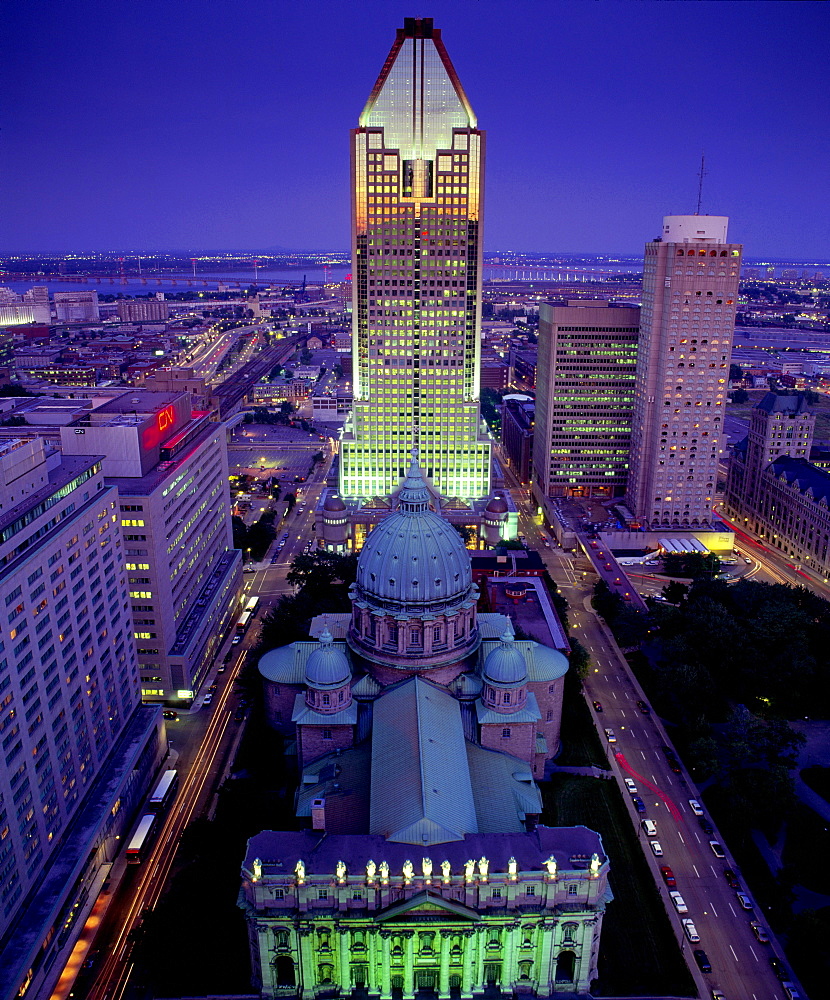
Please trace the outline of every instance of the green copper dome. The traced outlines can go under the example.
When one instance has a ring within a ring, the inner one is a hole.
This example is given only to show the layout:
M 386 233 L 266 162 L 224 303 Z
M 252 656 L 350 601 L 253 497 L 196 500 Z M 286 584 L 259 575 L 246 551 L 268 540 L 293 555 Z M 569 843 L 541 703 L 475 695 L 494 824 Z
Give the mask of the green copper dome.
M 512 633 L 507 632 L 501 636 L 500 644 L 489 653 L 484 662 L 482 674 L 485 681 L 495 686 L 513 686 L 527 683 L 527 666 L 523 655 L 516 645 Z
M 332 636 L 326 628 L 319 636 L 319 645 L 309 656 L 306 662 L 305 673 L 305 682 L 310 687 L 318 689 L 329 689 L 343 687 L 351 678 L 351 671 L 348 660 L 341 648 L 334 645 Z
M 418 614 L 430 611 L 447 611 L 474 597 L 470 558 L 459 534 L 450 524 L 429 508 L 430 495 L 414 453 L 412 462 L 399 494 L 399 507 L 371 531 L 359 556 L 356 583 L 356 597 L 372 605 L 407 614 Z

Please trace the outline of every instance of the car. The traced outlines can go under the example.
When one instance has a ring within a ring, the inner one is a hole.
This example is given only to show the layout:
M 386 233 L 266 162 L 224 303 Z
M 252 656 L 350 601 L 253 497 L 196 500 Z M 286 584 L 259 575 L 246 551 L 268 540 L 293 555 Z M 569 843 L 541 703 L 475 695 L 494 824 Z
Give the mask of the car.
M 714 829 L 712 825 L 708 819 L 704 816 L 698 818 L 698 824 L 703 831 L 707 836 L 714 833 Z
M 676 885 L 676 880 L 671 867 L 663 865 L 664 866 L 660 866 L 660 872 L 665 884 L 670 888 L 675 887 Z
M 644 700 L 640 699 L 636 703 L 639 710 L 643 715 L 650 715 L 651 711 L 649 706 Z
M 720 990 L 716 989 L 712 989 L 711 994 L 712 1000 L 726 1000 L 725 994 Z
M 753 560 L 747 556 L 744 557 L 744 562 L 749 565 L 753 564 Z
M 693 954 L 696 962 L 702 973 L 712 973 L 712 967 L 704 950 L 702 949 L 694 949 Z
M 789 974 L 783 962 L 775 956 L 770 956 L 769 963 L 772 970 L 780 981 L 786 980 Z
M 217 675 L 221 675 L 222 674 L 226 671 L 226 667 L 222 663 L 217 669 Z
M 212 703 L 213 697 L 212 693 L 208 692 L 203 699 L 203 706 L 206 707 Z
M 233 654 L 231 650 L 229 650 L 225 655 L 223 659 L 223 664 L 225 665 L 229 663 L 231 661 Z
M 688 913 L 688 908 L 680 892 L 676 890 L 671 890 L 669 895 L 678 913 Z
M 673 773 L 677 774 L 681 774 L 682 769 L 676 757 L 668 761 L 670 769 Z
M 610 728 L 605 728 L 604 732 L 608 743 L 616 743 L 617 741 L 614 731 Z
M 743 892 L 739 891 L 735 894 L 740 905 L 744 910 L 751 911 L 753 908 L 753 903 L 749 896 Z
M 646 807 L 644 801 L 638 796 L 632 796 L 631 800 L 634 807 L 637 812 L 641 814 L 646 812 Z
M 638 791 L 637 787 L 632 778 L 627 777 L 623 779 L 627 790 L 631 795 L 636 795 Z
M 175 721 L 179 719 L 179 713 L 173 710 L 163 710 L 162 715 L 165 720 Z
M 725 853 L 722 846 L 719 842 L 714 840 L 710 840 L 709 843 L 710 848 L 715 856 L 720 859 L 725 858 Z
M 684 918 L 681 922 L 685 933 L 687 937 L 691 942 L 696 943 L 700 941 L 700 937 L 693 922 L 690 918 Z
M 214 682 L 210 685 L 208 689 L 209 693 L 215 693 L 218 689 L 218 684 Z
M 769 935 L 766 929 L 757 921 L 751 921 L 750 926 L 757 940 L 761 943 L 767 944 L 770 943 Z
M 605 562 L 604 567 L 606 571 L 611 571 L 612 568 L 610 563 L 606 563 Z
M 785 992 L 789 1000 L 801 1000 L 801 995 L 792 981 L 782 981 L 781 985 Z
M 698 800 L 694 799 L 688 799 L 689 805 L 694 815 L 700 817 L 704 815 L 704 811 Z
M 641 824 L 642 828 L 648 838 L 655 838 L 657 835 L 657 827 L 655 821 L 651 819 L 642 819 Z
M 232 640 L 232 645 L 234 646 L 239 644 L 242 640 L 242 636 L 238 635 L 235 635 Z
M 725 878 L 729 886 L 734 889 L 738 889 L 740 886 L 737 876 L 734 870 L 730 868 L 725 868 L 723 872 Z
M 659 857 L 663 857 L 663 850 L 660 844 L 657 840 L 651 840 L 649 843 L 654 856 Z
M 603 708 L 601 702 L 594 700 L 592 703 L 595 711 L 598 713 L 603 713 Z

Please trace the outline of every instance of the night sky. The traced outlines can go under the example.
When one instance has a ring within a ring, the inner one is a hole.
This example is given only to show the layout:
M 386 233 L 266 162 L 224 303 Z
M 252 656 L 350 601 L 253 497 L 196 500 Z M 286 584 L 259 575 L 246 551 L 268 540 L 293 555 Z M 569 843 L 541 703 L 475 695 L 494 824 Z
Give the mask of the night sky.
M 730 238 L 744 243 L 748 258 L 830 259 L 830 4 L 806 2 L 611 2 L 607 0 L 435 0 L 430 4 L 394 0 L 9 0 L 0 13 L 0 91 L 2 95 L 0 252 L 348 248 L 350 134 L 404 16 L 433 16 L 488 139 L 485 233 L 486 250 L 636 253 L 659 232 L 662 215 L 695 211 L 701 152 L 707 155 L 702 211 L 731 216 Z

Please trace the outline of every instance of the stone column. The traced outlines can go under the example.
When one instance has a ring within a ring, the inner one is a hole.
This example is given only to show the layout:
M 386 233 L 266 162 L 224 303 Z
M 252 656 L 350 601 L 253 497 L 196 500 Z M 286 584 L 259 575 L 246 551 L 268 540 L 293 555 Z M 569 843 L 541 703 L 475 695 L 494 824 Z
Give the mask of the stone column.
M 313 958 L 312 937 L 313 931 L 311 927 L 304 927 L 299 929 L 299 944 L 300 954 L 298 990 L 302 1000 L 309 1000 L 314 997 L 315 977 L 315 967 Z
M 350 973 L 350 959 L 349 932 L 344 928 L 339 928 L 339 982 L 341 993 L 349 993 L 351 990 Z
M 391 1000 L 391 932 L 383 930 L 380 933 L 381 939 L 382 959 L 381 982 L 381 1000 Z
M 503 954 L 501 971 L 500 976 L 500 987 L 503 993 L 511 990 L 511 985 L 515 977 L 513 968 L 514 964 L 515 939 L 518 928 L 517 923 L 504 928 Z
M 553 973 L 551 968 L 553 937 L 556 931 L 556 923 L 546 922 L 540 926 L 541 938 L 541 951 L 539 968 L 537 977 L 538 983 L 538 996 L 550 996 L 553 991 L 552 987 Z
M 275 969 L 271 966 L 269 945 L 274 941 L 268 925 L 257 923 L 254 930 L 256 936 L 260 970 L 259 975 L 263 996 L 273 996 L 275 985 Z
M 377 931 L 374 927 L 366 931 L 367 937 L 368 971 L 368 989 L 370 993 L 377 994 L 379 990 L 378 985 L 377 966 L 378 962 L 377 949 Z
M 464 930 L 462 939 L 463 943 L 463 957 L 461 994 L 462 998 L 471 998 L 473 993 L 473 975 L 477 944 L 479 937 L 473 929 Z
M 448 1000 L 450 995 L 449 976 L 450 952 L 452 930 L 446 929 L 440 930 L 440 951 L 439 984 L 438 989 L 439 997 L 443 1000 Z
M 484 986 L 483 982 L 486 941 L 486 928 L 480 925 L 476 927 L 475 940 L 476 955 L 475 964 L 475 972 L 473 980 L 473 988 L 475 992 L 479 992 L 483 991 Z
M 415 942 L 414 931 L 404 931 L 405 948 L 405 960 L 404 977 L 403 996 L 404 1000 L 414 1000 L 415 991 L 414 974 L 414 946 Z

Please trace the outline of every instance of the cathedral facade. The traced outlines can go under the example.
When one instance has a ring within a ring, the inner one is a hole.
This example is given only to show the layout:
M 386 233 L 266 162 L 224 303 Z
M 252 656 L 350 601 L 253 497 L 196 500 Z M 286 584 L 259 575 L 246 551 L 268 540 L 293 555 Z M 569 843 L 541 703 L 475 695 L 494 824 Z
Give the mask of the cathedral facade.
M 551 828 L 539 824 L 543 804 L 537 781 L 558 749 L 566 656 L 542 643 L 514 637 L 509 617 L 479 613 L 468 554 L 458 533 L 431 508 L 432 499 L 415 456 L 392 511 L 369 535 L 359 557 L 350 615 L 329 615 L 319 638 L 267 652 L 259 662 L 269 722 L 296 743 L 300 774 L 296 814 L 309 828 L 298 832 L 264 832 L 251 839 L 244 864 L 241 902 L 247 918 L 253 961 L 263 997 L 345 995 L 360 990 L 387 1000 L 426 989 L 441 997 L 472 997 L 489 987 L 547 997 L 556 992 L 585 992 L 595 975 L 602 915 L 609 899 L 608 864 L 599 835 L 583 827 Z

